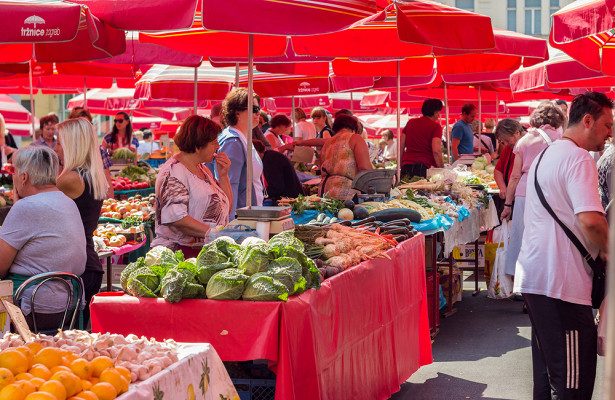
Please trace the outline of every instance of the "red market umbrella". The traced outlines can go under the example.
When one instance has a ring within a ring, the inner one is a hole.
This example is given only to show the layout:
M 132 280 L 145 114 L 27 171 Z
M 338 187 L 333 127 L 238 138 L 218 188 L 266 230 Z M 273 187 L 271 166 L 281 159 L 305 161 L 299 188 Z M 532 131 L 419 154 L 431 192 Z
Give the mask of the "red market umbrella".
M 612 0 L 609 7 L 604 0 L 579 0 L 568 5 L 552 15 L 552 24 L 549 39 L 550 45 L 562 51 L 591 69 L 602 72 L 608 75 L 615 75 L 615 39 L 615 16 L 612 11 Z
M 21 123 L 28 124 L 31 122 L 32 116 L 30 112 L 17 101 L 11 97 L 4 94 L 0 94 L 0 113 L 4 118 L 6 123 Z

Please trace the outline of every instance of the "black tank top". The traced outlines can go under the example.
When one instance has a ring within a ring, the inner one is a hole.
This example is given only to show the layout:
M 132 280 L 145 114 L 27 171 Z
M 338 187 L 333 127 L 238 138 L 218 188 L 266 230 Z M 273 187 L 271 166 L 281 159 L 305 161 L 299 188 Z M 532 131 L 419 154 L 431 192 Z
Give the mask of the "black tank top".
M 87 255 L 86 270 L 96 271 L 102 274 L 103 271 L 101 262 L 95 250 L 93 240 L 93 233 L 97 227 L 103 202 L 102 200 L 96 200 L 93 195 L 93 192 L 87 179 L 84 178 L 82 173 L 76 171 L 82 178 L 84 182 L 84 192 L 77 198 L 74 201 L 78 208 L 83 223 L 86 240 L 86 251 Z

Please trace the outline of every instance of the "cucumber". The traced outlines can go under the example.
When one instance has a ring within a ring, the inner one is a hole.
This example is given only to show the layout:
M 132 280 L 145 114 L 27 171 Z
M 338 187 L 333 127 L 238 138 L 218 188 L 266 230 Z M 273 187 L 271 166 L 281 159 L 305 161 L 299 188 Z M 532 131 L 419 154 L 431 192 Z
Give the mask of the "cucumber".
M 372 217 L 367 217 L 365 218 L 360 220 L 353 223 L 352 222 L 352 226 L 356 227 L 376 221 L 376 218 Z
M 331 222 L 331 218 L 329 217 L 327 217 L 325 218 L 321 221 L 323 224 L 329 224 Z
M 318 215 L 316 219 L 317 222 L 323 222 L 323 221 L 327 216 L 325 215 L 327 214 L 322 213 L 318 214 Z
M 384 222 L 390 222 L 395 220 L 406 219 L 412 222 L 420 222 L 421 218 L 420 214 L 416 211 L 411 209 L 405 208 L 393 208 L 391 209 L 383 210 L 372 213 L 370 216 L 375 218 L 376 220 Z

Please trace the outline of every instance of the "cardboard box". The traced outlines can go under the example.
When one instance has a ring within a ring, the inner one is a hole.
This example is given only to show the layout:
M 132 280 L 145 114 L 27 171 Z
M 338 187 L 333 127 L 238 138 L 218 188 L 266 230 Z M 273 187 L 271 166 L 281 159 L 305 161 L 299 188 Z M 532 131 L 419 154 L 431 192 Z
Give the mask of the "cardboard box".
M 475 256 L 475 249 L 474 242 L 470 244 L 462 245 L 454 247 L 452 254 L 456 260 L 463 259 L 473 259 Z M 479 244 L 478 248 L 479 254 L 478 260 L 479 268 L 484 268 L 485 264 L 485 260 L 484 253 L 485 249 L 484 244 Z M 456 261 L 457 266 L 464 268 L 474 268 L 475 265 L 473 261 Z
M 0 280 L 0 298 L 8 301 L 13 304 L 13 282 L 9 280 Z M 10 331 L 10 318 L 4 306 L 0 303 L 0 328 L 3 334 Z

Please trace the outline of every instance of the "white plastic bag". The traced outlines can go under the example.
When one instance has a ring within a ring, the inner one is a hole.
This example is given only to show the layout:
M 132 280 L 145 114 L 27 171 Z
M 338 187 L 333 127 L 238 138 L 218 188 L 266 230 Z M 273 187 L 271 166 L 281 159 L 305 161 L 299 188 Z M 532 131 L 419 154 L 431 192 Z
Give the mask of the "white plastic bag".
M 599 320 L 597 328 L 598 337 L 597 348 L 597 354 L 601 356 L 606 356 L 606 347 L 607 325 L 607 297 L 605 297 L 600 307 L 599 312 Z
M 509 240 L 509 221 L 503 221 L 502 224 L 494 229 L 493 240 L 496 243 L 501 243 L 496 252 L 494 266 L 488 288 L 488 297 L 495 299 L 504 299 L 508 298 L 512 295 L 513 283 L 510 277 L 505 272 L 505 264 L 506 252 Z

